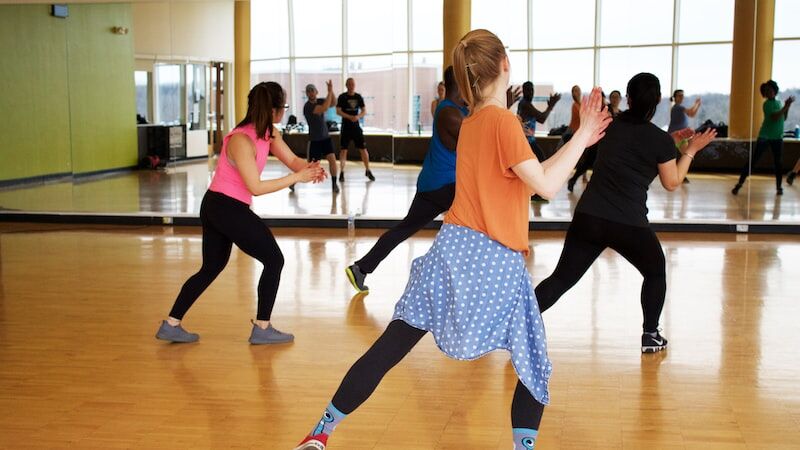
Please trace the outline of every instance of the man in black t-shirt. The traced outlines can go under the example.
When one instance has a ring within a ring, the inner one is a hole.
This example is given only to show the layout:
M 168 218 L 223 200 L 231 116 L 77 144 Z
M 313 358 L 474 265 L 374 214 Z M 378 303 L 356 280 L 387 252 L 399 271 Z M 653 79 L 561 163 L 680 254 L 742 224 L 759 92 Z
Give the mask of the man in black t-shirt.
M 339 96 L 336 107 L 337 114 L 342 117 L 342 125 L 340 139 L 340 170 L 339 181 L 344 182 L 344 169 L 350 142 L 352 141 L 359 151 L 366 170 L 366 176 L 372 181 L 376 180 L 369 168 L 369 154 L 367 150 L 362 129 L 358 121 L 366 115 L 365 103 L 362 96 L 355 92 L 355 82 L 353 78 L 347 78 L 346 83 L 347 91 Z

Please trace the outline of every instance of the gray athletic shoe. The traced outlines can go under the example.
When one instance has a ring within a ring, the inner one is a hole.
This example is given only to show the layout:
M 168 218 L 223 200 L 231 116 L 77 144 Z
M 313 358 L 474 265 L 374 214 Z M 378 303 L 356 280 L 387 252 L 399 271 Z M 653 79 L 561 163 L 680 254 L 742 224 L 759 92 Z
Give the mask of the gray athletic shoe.
M 199 341 L 199 335 L 195 333 L 189 333 L 179 325 L 173 327 L 164 319 L 155 337 L 158 339 L 164 340 L 176 343 L 189 343 Z
M 292 342 L 294 338 L 293 334 L 281 332 L 270 325 L 264 330 L 254 323 L 249 340 L 250 343 L 254 345 L 271 344 L 279 344 Z

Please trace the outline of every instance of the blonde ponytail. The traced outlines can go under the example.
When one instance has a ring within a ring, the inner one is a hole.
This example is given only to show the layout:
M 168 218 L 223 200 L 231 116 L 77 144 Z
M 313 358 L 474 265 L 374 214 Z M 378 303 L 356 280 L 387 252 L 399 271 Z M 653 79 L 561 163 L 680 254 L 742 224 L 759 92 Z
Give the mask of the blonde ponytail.
M 475 106 L 483 101 L 483 92 L 484 88 L 494 82 L 501 74 L 500 64 L 506 55 L 504 46 L 497 36 L 485 29 L 478 29 L 469 32 L 462 38 L 453 50 L 453 64 L 456 81 L 460 92 L 472 112 Z

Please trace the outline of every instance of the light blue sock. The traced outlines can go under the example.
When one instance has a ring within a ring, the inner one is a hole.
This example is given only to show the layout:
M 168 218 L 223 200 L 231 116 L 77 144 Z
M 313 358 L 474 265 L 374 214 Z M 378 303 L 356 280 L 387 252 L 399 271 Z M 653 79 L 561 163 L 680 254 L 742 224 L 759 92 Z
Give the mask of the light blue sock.
M 311 431 L 310 436 L 317 436 L 321 434 L 328 436 L 333 432 L 335 428 L 347 415 L 338 410 L 331 402 L 329 404 L 316 427 Z
M 535 446 L 535 442 L 538 434 L 538 430 L 531 429 L 525 428 L 513 428 L 514 450 L 533 450 Z

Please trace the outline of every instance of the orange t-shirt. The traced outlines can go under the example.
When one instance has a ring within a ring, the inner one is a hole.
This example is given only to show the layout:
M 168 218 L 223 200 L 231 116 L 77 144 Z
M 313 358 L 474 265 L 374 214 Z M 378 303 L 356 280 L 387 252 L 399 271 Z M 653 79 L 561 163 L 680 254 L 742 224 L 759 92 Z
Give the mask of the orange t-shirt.
M 445 218 L 445 223 L 461 225 L 483 233 L 511 249 L 528 255 L 528 239 L 529 205 L 531 190 L 510 168 L 534 157 L 519 121 L 513 112 L 494 106 L 488 106 L 463 120 L 458 139 L 456 165 L 456 191 L 453 203 Z
M 580 104 L 574 101 L 573 101 L 571 109 L 571 119 L 569 125 L 569 129 L 574 133 L 579 128 L 580 124 Z

